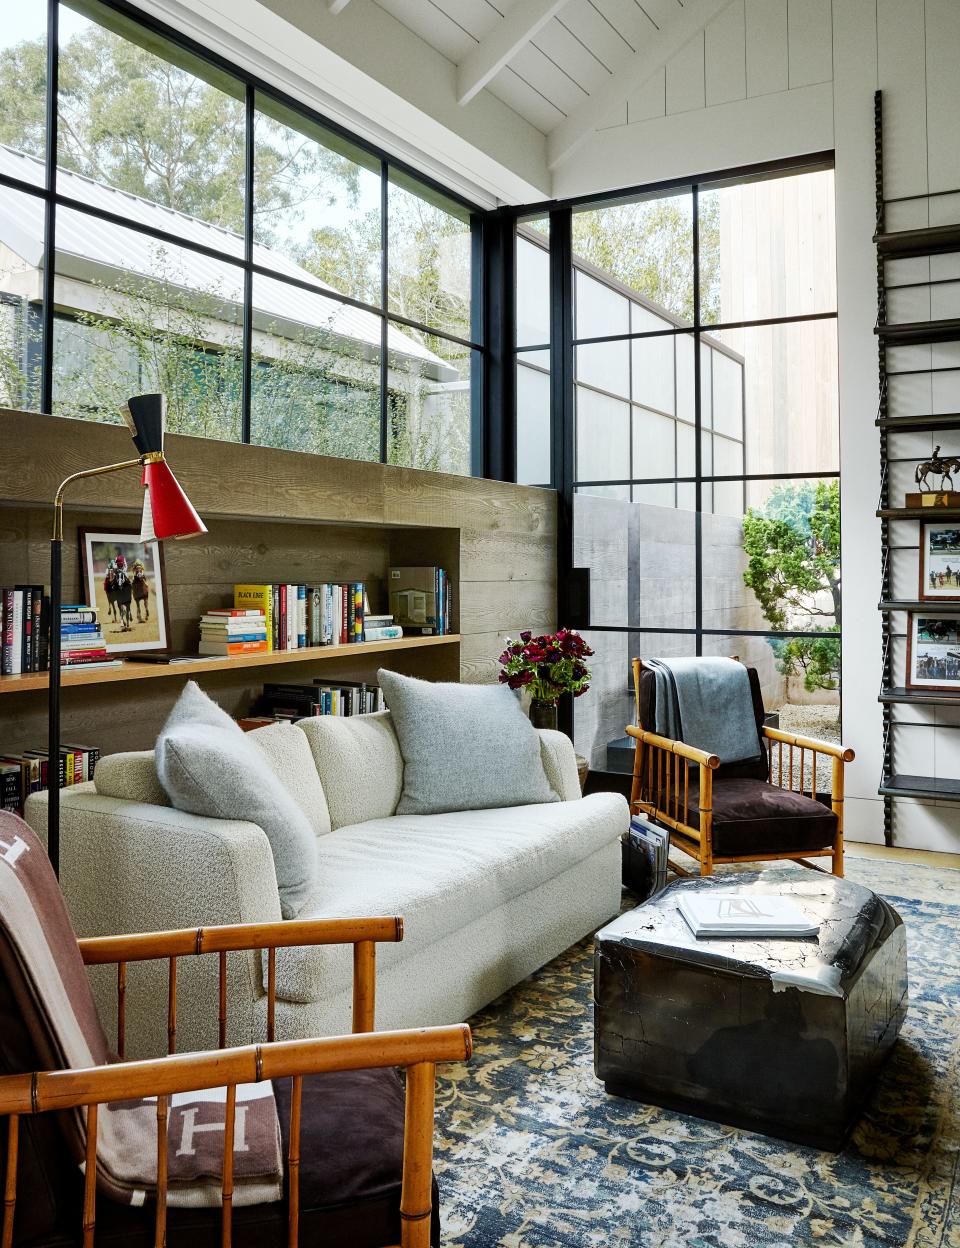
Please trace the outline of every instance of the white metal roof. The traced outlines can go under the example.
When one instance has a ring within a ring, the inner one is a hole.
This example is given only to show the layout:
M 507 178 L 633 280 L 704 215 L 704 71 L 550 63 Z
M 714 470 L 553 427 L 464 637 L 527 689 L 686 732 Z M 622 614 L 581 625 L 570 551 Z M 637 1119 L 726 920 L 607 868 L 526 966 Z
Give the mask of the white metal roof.
M 81 278 L 109 280 L 124 271 L 194 291 L 215 294 L 219 301 L 235 306 L 231 320 L 239 321 L 243 294 L 243 271 L 234 264 L 161 242 L 136 231 L 136 225 L 144 225 L 217 250 L 239 261 L 243 259 L 243 238 L 235 233 L 69 171 L 58 169 L 57 190 L 67 197 L 129 220 L 134 229 L 127 230 L 83 212 L 59 206 L 56 219 L 57 271 Z M 337 291 L 292 261 L 254 241 L 253 262 L 278 274 L 316 285 L 318 293 L 254 274 L 252 293 L 256 327 L 263 330 L 277 322 L 326 332 L 379 351 L 381 343 L 381 317 L 318 291 Z M 24 195 L 0 184 L 0 240 L 34 268 L 42 265 L 44 214 L 38 200 L 35 211 L 24 212 Z M 390 356 L 416 363 L 434 380 L 457 381 L 457 370 L 391 323 L 387 331 Z M 0 144 L 0 173 L 40 187 L 45 182 L 43 161 Z M 277 324 L 274 332 L 289 334 Z

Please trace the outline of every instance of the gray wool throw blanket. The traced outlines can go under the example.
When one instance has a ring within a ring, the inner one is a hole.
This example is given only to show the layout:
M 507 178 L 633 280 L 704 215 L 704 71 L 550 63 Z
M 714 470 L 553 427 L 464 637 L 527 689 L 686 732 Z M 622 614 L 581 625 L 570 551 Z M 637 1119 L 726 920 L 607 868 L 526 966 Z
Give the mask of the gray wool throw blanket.
M 658 734 L 717 755 L 722 764 L 756 758 L 758 754 L 757 730 L 747 668 L 741 663 L 729 658 L 693 658 L 647 659 L 643 663 L 654 672 L 656 683 L 656 717 L 655 730 Z
M 7 812 L 0 812 L 0 973 L 7 979 L 45 1069 L 84 1069 L 114 1061 L 101 1025 L 63 897 L 42 843 L 22 820 Z M 168 1204 L 173 1207 L 220 1206 L 225 1128 L 226 1088 L 172 1095 L 168 1118 Z M 97 1187 L 101 1194 L 122 1204 L 141 1205 L 156 1191 L 157 1153 L 156 1098 L 103 1104 L 97 1119 Z M 247 1205 L 281 1200 L 283 1180 L 279 1121 L 271 1082 L 237 1086 L 234 1140 L 234 1205 Z M 79 1165 L 85 1156 L 86 1111 L 79 1108 L 58 1116 Z

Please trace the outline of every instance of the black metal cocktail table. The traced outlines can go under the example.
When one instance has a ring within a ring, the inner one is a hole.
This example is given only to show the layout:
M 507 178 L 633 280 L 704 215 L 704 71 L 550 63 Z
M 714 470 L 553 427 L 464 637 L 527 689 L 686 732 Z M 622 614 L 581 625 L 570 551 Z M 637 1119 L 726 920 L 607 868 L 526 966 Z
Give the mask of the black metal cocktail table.
M 595 1070 L 609 1092 L 825 1149 L 841 1148 L 896 1039 L 907 1010 L 906 934 L 898 912 L 869 890 L 850 881 L 789 866 L 761 872 L 680 880 L 640 907 L 620 916 L 597 934 L 595 954 Z M 676 905 L 681 892 L 788 895 L 820 928 L 813 939 L 695 939 Z

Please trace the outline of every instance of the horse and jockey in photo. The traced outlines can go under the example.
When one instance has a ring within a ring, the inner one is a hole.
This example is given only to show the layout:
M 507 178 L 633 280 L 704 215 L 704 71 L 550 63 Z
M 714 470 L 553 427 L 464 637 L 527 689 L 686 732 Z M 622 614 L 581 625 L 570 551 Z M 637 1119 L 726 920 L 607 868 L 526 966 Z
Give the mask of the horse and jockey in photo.
M 132 631 L 132 602 L 136 603 L 138 624 L 149 620 L 149 588 L 144 565 L 140 559 L 136 559 L 129 569 L 124 554 L 120 551 L 109 561 L 103 584 L 109 607 L 111 621 L 121 624 L 121 632 Z

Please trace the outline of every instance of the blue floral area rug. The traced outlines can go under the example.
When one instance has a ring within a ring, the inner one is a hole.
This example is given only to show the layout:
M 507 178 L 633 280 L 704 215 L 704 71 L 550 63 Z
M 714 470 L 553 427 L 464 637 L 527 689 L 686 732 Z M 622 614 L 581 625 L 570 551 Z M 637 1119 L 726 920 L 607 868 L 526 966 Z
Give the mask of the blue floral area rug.
M 475 1045 L 472 1061 L 439 1072 L 436 1169 L 440 1181 L 444 1248 L 582 1248 L 586 1245 L 703 1248 L 792 1248 L 798 1245 L 855 1248 L 960 1248 L 960 948 L 960 873 L 847 857 L 847 876 L 889 898 L 908 926 L 911 1007 L 901 1037 L 846 1151 L 833 1155 L 607 1095 L 593 1074 L 592 940 L 581 942 L 471 1020 Z

